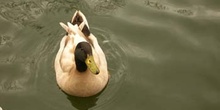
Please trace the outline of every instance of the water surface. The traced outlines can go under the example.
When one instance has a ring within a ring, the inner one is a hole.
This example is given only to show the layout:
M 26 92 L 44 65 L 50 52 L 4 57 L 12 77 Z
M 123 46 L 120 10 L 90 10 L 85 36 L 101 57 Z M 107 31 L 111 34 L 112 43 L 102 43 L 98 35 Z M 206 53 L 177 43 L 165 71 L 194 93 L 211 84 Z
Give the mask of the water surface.
M 4 110 L 82 110 L 86 109 L 97 110 L 220 110 L 220 68 L 220 39 L 219 35 L 220 25 L 220 6 L 218 1 L 214 0 L 204 1 L 206 0 L 195 1 L 187 0 L 183 1 L 169 0 L 164 1 L 158 0 L 68 0 L 1 0 L 0 3 L 0 101 L 0 107 Z M 100 44 L 107 57 L 108 65 L 111 78 L 105 90 L 101 93 L 93 97 L 87 98 L 79 98 L 67 96 L 57 86 L 55 78 L 55 73 L 53 65 L 56 54 L 58 50 L 60 41 L 65 34 L 64 30 L 59 26 L 59 22 L 68 22 L 76 10 L 81 10 L 86 16 L 93 34 L 97 37 Z

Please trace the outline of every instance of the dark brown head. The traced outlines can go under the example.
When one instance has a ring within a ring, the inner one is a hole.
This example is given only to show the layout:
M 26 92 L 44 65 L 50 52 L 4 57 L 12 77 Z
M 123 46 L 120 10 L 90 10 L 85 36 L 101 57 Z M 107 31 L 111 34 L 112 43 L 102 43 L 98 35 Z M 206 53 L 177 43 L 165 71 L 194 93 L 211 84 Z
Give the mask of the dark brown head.
M 90 44 L 86 42 L 81 42 L 76 46 L 75 53 L 74 51 L 75 57 L 76 67 L 79 72 L 85 72 L 88 68 L 92 73 L 97 74 L 99 73 L 99 70 L 94 60 L 94 58 L 92 52 L 92 48 Z

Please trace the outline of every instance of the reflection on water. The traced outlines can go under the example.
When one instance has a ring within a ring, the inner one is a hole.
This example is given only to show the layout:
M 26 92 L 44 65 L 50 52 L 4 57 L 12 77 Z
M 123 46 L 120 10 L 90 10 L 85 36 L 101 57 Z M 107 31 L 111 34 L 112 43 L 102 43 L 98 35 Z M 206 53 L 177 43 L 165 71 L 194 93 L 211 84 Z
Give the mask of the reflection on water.
M 7 1 L 0 1 L 0 89 L 0 106 L 5 110 L 12 110 L 16 109 L 27 110 L 54 110 L 61 109 L 70 110 L 75 109 L 84 110 L 88 109 L 107 110 L 118 109 L 122 110 L 126 109 L 131 110 L 139 108 L 141 109 L 160 110 L 165 108 L 171 110 L 177 110 L 181 109 L 192 110 L 210 109 L 211 110 L 219 110 L 220 97 L 219 80 L 220 51 L 219 50 L 220 45 L 219 32 L 220 26 L 219 15 L 219 5 L 216 0 L 206 1 L 193 1 L 189 0 L 181 1 L 169 0 L 165 1 L 155 0 L 139 0 L 135 1 L 129 0 L 48 0 L 29 0 L 15 1 L 11 0 Z M 92 32 L 98 39 L 99 43 L 107 57 L 108 66 L 111 77 L 107 87 L 99 94 L 95 96 L 87 98 L 81 98 L 69 96 L 65 94 L 57 87 L 54 70 L 54 59 L 58 49 L 60 41 L 65 33 L 58 23 L 69 21 L 76 9 L 80 9 L 87 16 Z
M 96 96 L 89 97 L 87 98 L 83 98 L 71 96 L 68 95 L 68 100 L 70 100 L 71 104 L 76 108 L 80 110 L 88 110 L 88 109 L 93 107 L 96 106 L 96 101 L 97 103 L 98 97 Z

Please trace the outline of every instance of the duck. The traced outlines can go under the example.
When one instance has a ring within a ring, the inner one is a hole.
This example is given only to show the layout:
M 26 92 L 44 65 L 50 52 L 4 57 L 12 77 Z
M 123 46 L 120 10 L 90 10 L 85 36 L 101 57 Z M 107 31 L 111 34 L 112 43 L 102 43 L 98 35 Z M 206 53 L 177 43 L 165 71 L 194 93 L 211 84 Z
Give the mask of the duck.
M 101 92 L 106 86 L 108 82 L 109 78 L 109 77 L 106 58 L 104 53 L 100 46 L 96 37 L 91 33 L 87 20 L 85 16 L 82 12 L 77 10 L 74 14 L 71 21 L 66 24 L 60 22 L 61 27 L 66 31 L 66 33 L 60 42 L 60 46 L 55 58 L 54 67 L 55 67 L 56 79 L 58 85 L 61 90 L 69 95 L 73 96 L 82 97 L 88 97 L 93 96 Z

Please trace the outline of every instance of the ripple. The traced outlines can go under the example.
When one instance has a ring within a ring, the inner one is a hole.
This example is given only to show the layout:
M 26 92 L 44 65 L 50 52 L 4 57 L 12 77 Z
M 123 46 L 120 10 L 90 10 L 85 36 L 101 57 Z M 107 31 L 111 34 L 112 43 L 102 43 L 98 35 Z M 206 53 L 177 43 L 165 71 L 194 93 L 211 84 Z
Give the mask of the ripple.
M 8 35 L 0 35 L 0 47 L 5 46 L 10 47 L 14 44 L 12 44 L 11 39 L 12 37 Z
M 61 11 L 65 11 L 66 13 L 75 11 L 73 10 L 76 9 L 82 9 L 82 8 L 86 9 L 86 6 L 82 4 L 84 4 L 85 3 L 80 1 L 82 0 L 64 0 L 66 1 L 60 0 L 47 0 L 41 1 L 43 0 L 40 0 L 36 1 L 15 1 L 5 2 L 0 4 L 0 16 L 6 20 L 7 20 L 18 25 L 26 26 L 40 18 L 44 15 L 44 13 L 54 13 Z M 87 10 L 89 10 L 88 8 Z
M 41 88 L 45 88 L 41 84 L 48 85 L 53 85 L 52 81 L 53 76 L 55 75 L 53 69 L 53 62 L 55 57 L 55 53 L 58 47 L 59 43 L 60 35 L 59 26 L 57 21 L 51 20 L 52 21 L 32 22 L 31 24 L 24 27 L 17 32 L 14 38 L 10 35 L 4 34 L 0 36 L 0 48 L 5 54 L 1 54 L 0 63 L 1 72 L 0 76 L 0 93 L 7 94 L 15 94 L 17 95 L 21 93 L 27 94 L 31 93 L 35 93 Z M 55 21 L 58 24 L 54 24 Z
M 94 0 L 90 1 L 88 0 L 86 1 L 88 5 L 89 6 L 98 14 L 108 14 L 112 12 L 117 9 L 126 5 L 126 1 L 124 0 Z
M 39 17 L 42 13 L 44 9 L 43 7 L 35 2 L 31 1 L 20 2 L 18 1 L 12 1 L 14 2 L 10 2 L 2 3 L 0 6 L 1 12 L 1 16 L 6 19 L 17 24 L 23 24 L 28 21 L 30 20 L 32 21 Z
M 34 58 L 30 57 L 25 57 L 13 55 L 10 56 L 2 59 L 0 64 L 1 66 L 1 74 L 0 89 L 0 93 L 9 94 L 11 94 L 25 92 L 27 89 L 33 87 L 30 85 L 34 84 L 31 82 L 34 80 L 32 76 L 32 72 L 34 63 L 35 63 Z M 30 92 L 29 90 L 28 94 Z
M 146 6 L 153 9 L 160 10 L 168 12 L 175 13 L 180 15 L 189 16 L 194 16 L 195 14 L 195 13 L 192 9 L 188 8 L 179 8 L 165 4 L 165 3 L 159 1 L 147 0 L 145 1 L 144 2 L 145 6 Z

